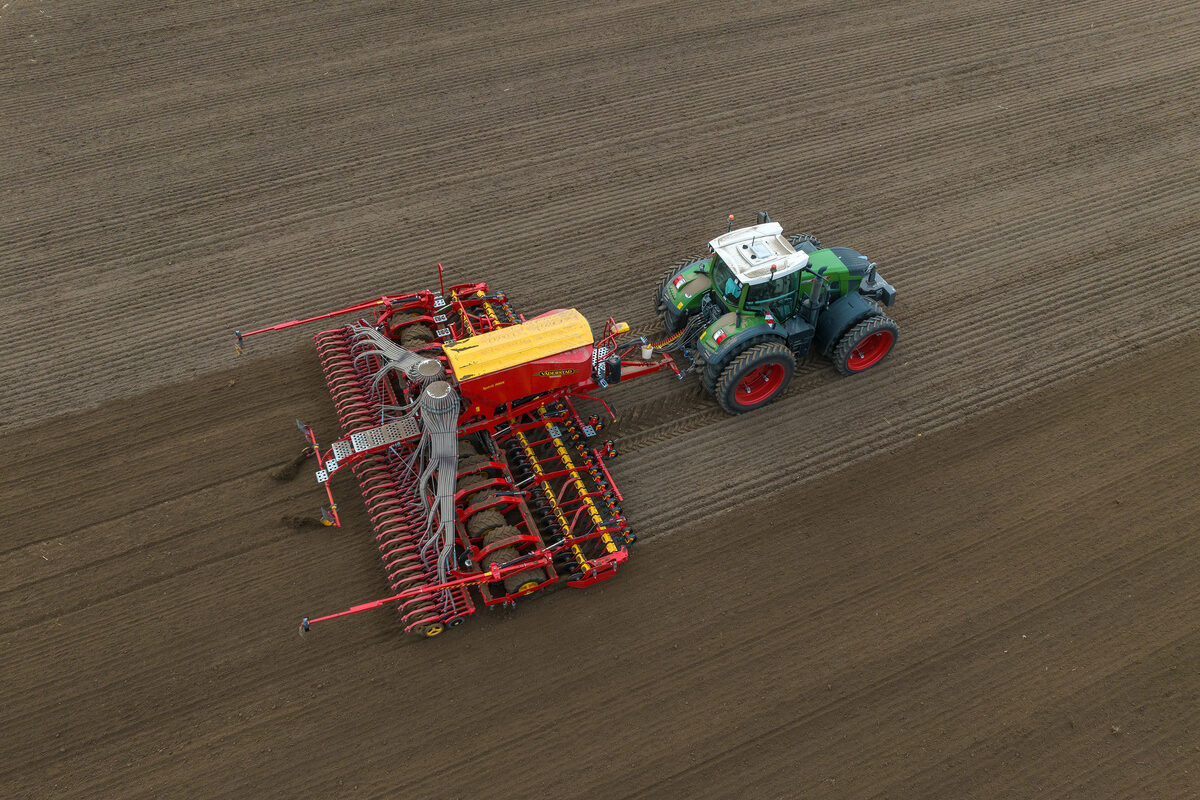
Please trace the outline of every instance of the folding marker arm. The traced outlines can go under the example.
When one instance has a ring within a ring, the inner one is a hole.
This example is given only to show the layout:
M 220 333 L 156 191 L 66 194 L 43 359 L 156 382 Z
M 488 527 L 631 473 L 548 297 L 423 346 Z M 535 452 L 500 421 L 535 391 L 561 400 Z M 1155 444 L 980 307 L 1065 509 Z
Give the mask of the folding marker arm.
M 489 571 L 456 579 L 435 585 L 414 587 L 394 595 L 377 600 L 353 606 L 343 611 L 315 618 L 303 618 L 300 627 L 301 634 L 307 633 L 313 624 L 380 608 L 396 602 L 422 596 L 437 594 L 447 590 L 472 586 L 502 580 L 506 577 L 533 568 L 550 566 L 552 558 L 548 551 L 543 550 L 515 560 L 503 566 L 492 564 Z

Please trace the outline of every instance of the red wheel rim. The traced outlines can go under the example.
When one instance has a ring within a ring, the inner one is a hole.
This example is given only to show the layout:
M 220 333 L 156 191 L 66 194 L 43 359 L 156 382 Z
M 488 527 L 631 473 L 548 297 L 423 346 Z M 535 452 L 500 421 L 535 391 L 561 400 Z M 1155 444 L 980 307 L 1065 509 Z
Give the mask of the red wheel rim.
M 861 340 L 851 352 L 848 362 L 848 368 L 852 371 L 859 371 L 864 370 L 878 363 L 890 350 L 894 341 L 894 336 L 892 332 L 887 330 L 881 330 L 873 333 Z
M 763 401 L 772 396 L 783 385 L 785 374 L 784 365 L 777 363 L 767 363 L 757 367 L 744 376 L 738 384 L 735 393 L 737 403 L 742 406 L 749 406 Z

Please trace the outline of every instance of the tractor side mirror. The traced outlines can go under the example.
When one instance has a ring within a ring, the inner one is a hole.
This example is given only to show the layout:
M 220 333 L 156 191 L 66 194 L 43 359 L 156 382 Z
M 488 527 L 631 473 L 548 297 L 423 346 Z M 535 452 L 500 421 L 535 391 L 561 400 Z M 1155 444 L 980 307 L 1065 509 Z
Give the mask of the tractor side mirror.
M 764 211 L 758 211 L 757 214 L 757 224 L 761 225 L 767 223 L 771 221 L 768 213 Z

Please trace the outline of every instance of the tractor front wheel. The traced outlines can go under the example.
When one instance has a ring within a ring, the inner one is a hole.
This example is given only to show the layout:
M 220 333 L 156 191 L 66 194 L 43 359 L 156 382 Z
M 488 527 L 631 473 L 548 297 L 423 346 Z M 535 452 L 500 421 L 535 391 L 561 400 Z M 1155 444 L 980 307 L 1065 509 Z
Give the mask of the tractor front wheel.
M 791 351 L 781 342 L 768 341 L 754 346 L 734 358 L 722 371 L 715 385 L 715 395 L 722 408 L 730 414 L 741 414 L 761 407 L 769 403 L 781 394 L 790 382 L 795 370 L 795 358 Z
M 833 361 L 837 370 L 846 376 L 860 373 L 880 363 L 892 349 L 899 335 L 899 329 L 896 323 L 886 315 L 880 314 L 865 319 L 855 325 L 841 337 L 833 352 Z
M 654 304 L 655 314 L 669 334 L 673 334 L 682 329 L 686 323 L 687 315 L 680 312 L 668 306 L 665 297 L 666 287 L 679 273 L 682 269 L 700 260 L 701 256 L 680 259 L 667 269 L 656 284 Z
M 786 237 L 795 250 L 807 252 L 810 250 L 804 245 L 810 245 L 812 250 L 818 250 L 822 248 L 818 238 L 811 234 L 796 234 Z

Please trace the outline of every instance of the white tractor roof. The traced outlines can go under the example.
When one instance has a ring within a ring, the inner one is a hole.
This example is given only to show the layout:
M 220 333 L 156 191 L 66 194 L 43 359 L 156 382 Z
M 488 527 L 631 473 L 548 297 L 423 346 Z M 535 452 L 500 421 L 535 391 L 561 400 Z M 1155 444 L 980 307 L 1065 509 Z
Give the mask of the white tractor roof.
M 796 251 L 782 235 L 782 228 L 779 223 L 769 222 L 763 224 L 731 231 L 709 242 L 712 249 L 744 284 L 755 285 L 765 283 L 771 279 L 771 266 L 775 267 L 775 277 L 779 278 L 797 271 L 808 263 L 808 254 Z

